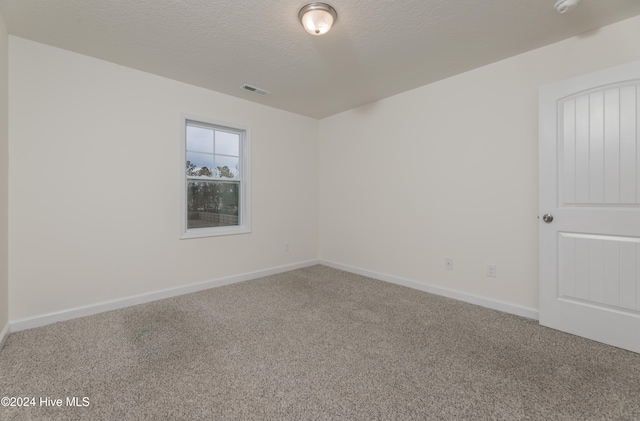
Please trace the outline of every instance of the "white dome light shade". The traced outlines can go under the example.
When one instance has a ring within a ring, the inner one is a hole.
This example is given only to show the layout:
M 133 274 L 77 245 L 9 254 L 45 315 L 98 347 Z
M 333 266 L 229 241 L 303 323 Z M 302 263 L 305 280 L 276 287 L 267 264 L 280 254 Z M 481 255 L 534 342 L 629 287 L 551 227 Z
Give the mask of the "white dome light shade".
M 303 26 L 308 33 L 318 36 L 328 32 L 337 18 L 337 13 L 333 7 L 327 4 L 315 2 L 308 4 L 301 9 L 299 13 L 299 18 Z
M 560 13 L 565 13 L 572 10 L 576 8 L 580 0 L 557 0 L 554 5 L 555 9 Z

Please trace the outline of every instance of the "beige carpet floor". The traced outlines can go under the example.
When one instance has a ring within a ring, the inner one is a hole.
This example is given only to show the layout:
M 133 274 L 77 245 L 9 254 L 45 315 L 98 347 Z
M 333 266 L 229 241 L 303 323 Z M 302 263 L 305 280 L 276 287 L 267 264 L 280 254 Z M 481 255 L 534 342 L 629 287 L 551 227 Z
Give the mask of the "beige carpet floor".
M 11 334 L 0 354 L 0 395 L 37 398 L 36 407 L 0 407 L 0 419 L 8 420 L 442 420 L 640 420 L 640 355 L 538 326 L 534 321 L 321 266 L 313 267 Z M 63 407 L 40 406 L 40 398 L 63 399 Z M 78 406 L 67 406 L 66 398 L 76 397 Z

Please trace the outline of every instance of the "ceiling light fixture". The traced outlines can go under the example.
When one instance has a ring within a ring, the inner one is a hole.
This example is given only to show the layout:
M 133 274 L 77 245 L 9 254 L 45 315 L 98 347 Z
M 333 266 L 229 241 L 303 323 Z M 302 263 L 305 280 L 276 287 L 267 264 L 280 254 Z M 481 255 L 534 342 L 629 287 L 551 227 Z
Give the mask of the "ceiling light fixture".
M 333 24 L 337 19 L 337 12 L 333 7 L 325 3 L 317 2 L 313 2 L 301 8 L 298 15 L 300 22 L 308 33 L 318 36 L 327 33 L 331 28 Z
M 576 8 L 580 0 L 557 0 L 554 6 L 557 11 L 562 14 L 563 13 L 570 11 Z

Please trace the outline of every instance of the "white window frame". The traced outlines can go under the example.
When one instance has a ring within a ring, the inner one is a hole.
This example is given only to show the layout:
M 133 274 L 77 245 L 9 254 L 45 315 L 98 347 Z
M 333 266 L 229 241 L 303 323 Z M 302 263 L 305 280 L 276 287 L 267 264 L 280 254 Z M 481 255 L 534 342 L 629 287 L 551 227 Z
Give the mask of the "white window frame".
M 251 132 L 250 127 L 240 124 L 232 123 L 191 115 L 184 114 L 181 116 L 180 155 L 180 239 L 200 238 L 251 233 L 251 204 L 250 149 Z M 239 208 L 238 214 L 239 220 L 239 225 L 188 229 L 187 224 L 187 175 L 185 170 L 186 158 L 186 131 L 188 121 L 211 126 L 223 130 L 227 129 L 241 134 L 239 151 L 240 169 L 239 179 L 240 183 Z

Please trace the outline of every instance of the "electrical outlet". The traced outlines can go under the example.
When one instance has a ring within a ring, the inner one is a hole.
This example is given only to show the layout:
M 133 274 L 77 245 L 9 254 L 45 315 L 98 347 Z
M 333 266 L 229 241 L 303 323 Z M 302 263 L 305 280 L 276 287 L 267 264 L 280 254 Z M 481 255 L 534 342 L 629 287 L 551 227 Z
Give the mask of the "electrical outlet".
M 495 264 L 487 264 L 487 274 L 486 272 L 487 277 L 491 277 L 496 278 L 497 276 L 497 268 Z
M 283 247 L 283 251 L 285 252 L 289 252 L 290 248 L 289 243 L 287 242 L 285 242 Z
M 445 270 L 453 270 L 453 258 L 445 258 L 444 265 Z

